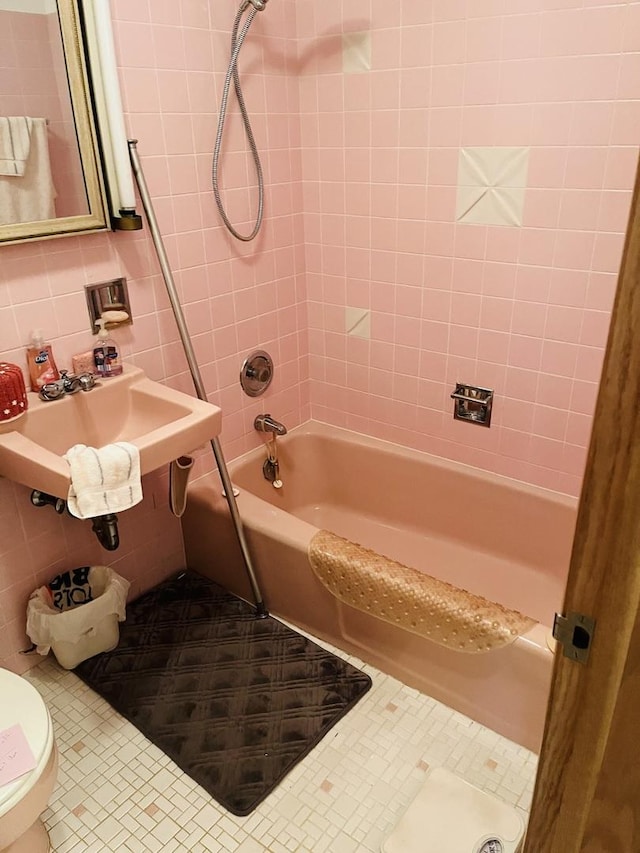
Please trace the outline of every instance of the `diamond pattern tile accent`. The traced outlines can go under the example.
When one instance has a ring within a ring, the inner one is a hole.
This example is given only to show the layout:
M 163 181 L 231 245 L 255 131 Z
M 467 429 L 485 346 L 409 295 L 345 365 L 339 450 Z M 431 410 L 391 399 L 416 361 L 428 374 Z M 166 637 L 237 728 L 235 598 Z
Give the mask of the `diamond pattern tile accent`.
M 343 48 L 343 71 L 348 74 L 363 73 L 370 71 L 372 66 L 371 59 L 371 34 L 368 30 L 361 32 L 352 32 L 343 34 L 342 38 Z
M 371 314 L 369 310 L 360 308 L 345 307 L 345 328 L 348 335 L 365 339 L 370 339 L 371 335 Z
M 528 167 L 529 149 L 518 147 L 476 147 L 461 149 L 459 155 L 456 221 L 488 225 L 521 226 Z

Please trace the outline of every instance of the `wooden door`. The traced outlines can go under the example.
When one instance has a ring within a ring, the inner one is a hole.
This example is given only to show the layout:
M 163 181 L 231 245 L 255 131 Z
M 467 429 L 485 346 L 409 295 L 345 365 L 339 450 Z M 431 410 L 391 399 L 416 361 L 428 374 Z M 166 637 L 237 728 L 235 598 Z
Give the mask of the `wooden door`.
M 563 613 L 578 612 L 593 617 L 597 622 L 587 665 L 576 663 L 557 652 L 539 767 L 524 853 L 638 853 L 640 847 L 640 170 L 636 182 L 582 493 Z

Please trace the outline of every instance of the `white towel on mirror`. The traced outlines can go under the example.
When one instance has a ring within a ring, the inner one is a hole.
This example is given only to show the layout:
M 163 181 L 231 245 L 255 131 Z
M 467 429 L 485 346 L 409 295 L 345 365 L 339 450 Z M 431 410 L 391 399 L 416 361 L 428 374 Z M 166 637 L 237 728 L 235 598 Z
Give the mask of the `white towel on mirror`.
M 25 116 L 0 116 L 0 175 L 22 177 L 25 172 L 30 150 L 33 118 Z
M 25 222 L 36 222 L 55 218 L 56 214 L 54 202 L 56 195 L 51 168 L 46 119 L 42 118 L 27 119 L 31 124 L 29 153 L 23 176 L 13 174 L 7 175 L 0 172 L 0 225 L 15 224 Z
M 141 482 L 139 452 L 136 446 L 127 442 L 117 442 L 97 449 L 80 444 L 73 446 L 64 456 L 70 467 L 71 482 L 67 500 L 70 513 L 76 517 L 85 519 L 126 510 L 140 502 L 143 496 Z

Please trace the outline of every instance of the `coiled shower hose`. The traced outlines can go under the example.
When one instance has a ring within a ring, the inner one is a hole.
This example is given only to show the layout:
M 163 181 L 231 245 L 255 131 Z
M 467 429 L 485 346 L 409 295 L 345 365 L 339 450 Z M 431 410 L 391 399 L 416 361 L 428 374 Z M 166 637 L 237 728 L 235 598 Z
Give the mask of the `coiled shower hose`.
M 212 171 L 212 186 L 216 204 L 224 224 L 232 235 L 239 240 L 249 242 L 256 237 L 262 224 L 264 208 L 264 179 L 258 150 L 251 126 L 241 87 L 237 65 L 238 57 L 243 43 L 259 7 L 243 1 L 239 9 L 234 22 L 231 41 L 231 57 L 224 84 L 213 156 Z M 219 163 L 231 82 L 232 78 L 239 105 L 245 130 L 251 151 L 258 179 L 258 209 L 255 224 L 250 234 L 241 234 L 232 224 L 225 210 L 219 190 Z M 250 10 L 242 29 L 238 32 L 243 14 L 250 5 Z

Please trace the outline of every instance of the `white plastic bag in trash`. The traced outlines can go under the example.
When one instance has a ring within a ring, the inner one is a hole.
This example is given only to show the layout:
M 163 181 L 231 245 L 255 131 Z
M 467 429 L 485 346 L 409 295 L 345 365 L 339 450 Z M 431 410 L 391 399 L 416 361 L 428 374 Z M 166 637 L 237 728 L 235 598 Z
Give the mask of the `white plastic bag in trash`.
M 31 594 L 27 608 L 27 633 L 41 655 L 46 655 L 51 648 L 62 666 L 71 669 L 84 659 L 116 647 L 119 637 L 118 622 L 125 620 L 126 599 L 130 583 L 108 566 L 94 566 L 81 570 L 74 570 L 58 577 L 48 586 L 40 587 Z M 82 579 L 83 583 L 61 584 L 61 579 L 80 571 L 84 572 Z

